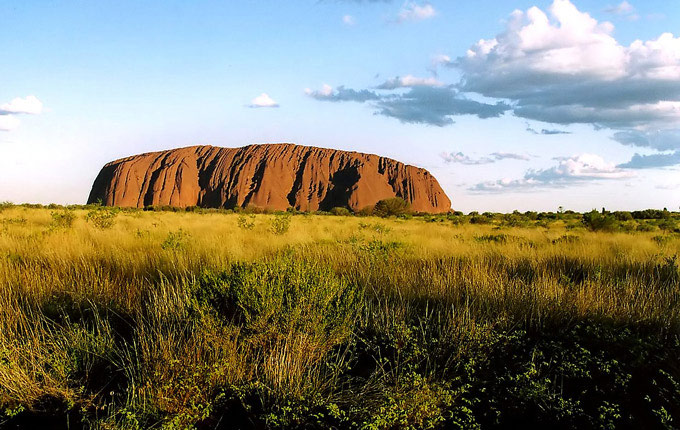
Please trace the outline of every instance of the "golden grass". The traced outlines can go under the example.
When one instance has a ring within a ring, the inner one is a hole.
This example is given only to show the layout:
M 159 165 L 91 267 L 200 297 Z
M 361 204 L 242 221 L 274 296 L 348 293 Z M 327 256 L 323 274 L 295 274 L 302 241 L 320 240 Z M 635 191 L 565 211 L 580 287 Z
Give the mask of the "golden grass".
M 360 287 L 365 300 L 352 324 L 365 328 L 397 327 L 412 314 L 424 315 L 438 336 L 456 339 L 470 337 L 488 324 L 521 325 L 528 328 L 565 324 L 586 319 L 649 327 L 660 333 L 680 333 L 679 236 L 670 234 L 664 242 L 653 239 L 662 233 L 597 233 L 580 228 L 568 230 L 561 220 L 544 227 L 511 228 L 409 219 L 300 215 L 292 217 L 289 232 L 274 235 L 270 226 L 275 215 L 255 215 L 253 229 L 240 229 L 237 214 L 132 211 L 119 213 L 112 228 L 101 230 L 86 221 L 86 210 L 76 210 L 72 227 L 54 228 L 49 210 L 14 207 L 0 212 L 0 407 L 37 407 L 45 396 L 88 407 L 100 407 L 107 402 L 126 404 L 126 408 L 170 415 L 184 413 L 187 424 L 200 419 L 206 411 L 190 405 L 207 405 L 216 388 L 251 383 L 262 384 L 265 400 L 285 394 L 300 397 L 338 391 L 326 362 L 344 363 L 343 352 L 334 349 L 351 336 L 351 330 L 328 338 L 303 328 L 271 333 L 259 326 L 248 331 L 241 324 L 226 323 L 196 307 L 191 293 L 202 273 L 223 271 L 233 263 L 266 260 L 281 256 L 330 268 L 345 282 Z M 96 365 L 103 356 L 112 367 L 107 375 L 122 375 L 127 382 L 125 398 L 106 393 L 115 389 L 96 379 Z M 108 426 L 122 426 L 121 416 L 111 412 Z

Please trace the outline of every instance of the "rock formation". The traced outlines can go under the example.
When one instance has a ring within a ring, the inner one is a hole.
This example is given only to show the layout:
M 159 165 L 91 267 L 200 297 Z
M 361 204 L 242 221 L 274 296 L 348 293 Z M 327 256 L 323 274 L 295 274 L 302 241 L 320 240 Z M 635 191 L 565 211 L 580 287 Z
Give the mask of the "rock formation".
M 348 207 L 355 211 L 374 204 L 379 200 L 396 196 L 409 201 L 413 210 L 434 213 L 447 212 L 450 208 L 450 201 L 434 177 L 426 170 L 375 155 L 290 144 L 264 144 L 233 148 L 196 146 L 143 154 L 116 160 L 105 165 L 94 182 L 88 201 L 92 203 L 99 201 L 108 206 L 141 207 L 152 205 L 190 206 L 225 208 L 253 206 L 285 211 L 289 206 L 304 211 L 328 210 L 334 207 Z

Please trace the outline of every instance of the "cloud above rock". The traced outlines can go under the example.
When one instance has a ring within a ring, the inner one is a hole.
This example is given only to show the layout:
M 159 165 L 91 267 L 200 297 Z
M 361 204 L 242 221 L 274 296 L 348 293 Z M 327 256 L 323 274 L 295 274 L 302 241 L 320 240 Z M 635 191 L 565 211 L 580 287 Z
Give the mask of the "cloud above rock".
M 546 169 L 529 169 L 522 178 L 514 179 L 507 178 L 479 183 L 469 188 L 469 191 L 480 193 L 492 193 L 510 191 L 529 191 L 537 189 L 554 188 L 561 188 L 574 185 L 581 185 L 588 182 L 604 180 L 613 180 L 629 178 L 635 175 L 631 172 L 613 163 L 606 162 L 601 156 L 587 153 L 568 157 L 555 158 L 558 164 Z
M 613 36 L 614 26 L 608 22 L 599 22 L 587 13 L 579 11 L 569 0 L 554 0 L 547 13 L 534 6 L 525 12 L 517 10 L 511 14 L 505 31 L 490 39 L 483 39 L 473 45 L 464 56 L 459 57 L 451 64 L 463 73 L 460 90 L 490 97 L 511 100 L 514 105 L 514 114 L 524 118 L 559 124 L 585 123 L 614 128 L 633 128 L 667 127 L 680 124 L 680 38 L 676 38 L 670 33 L 664 33 L 655 39 L 647 41 L 636 40 L 628 46 L 621 45 Z

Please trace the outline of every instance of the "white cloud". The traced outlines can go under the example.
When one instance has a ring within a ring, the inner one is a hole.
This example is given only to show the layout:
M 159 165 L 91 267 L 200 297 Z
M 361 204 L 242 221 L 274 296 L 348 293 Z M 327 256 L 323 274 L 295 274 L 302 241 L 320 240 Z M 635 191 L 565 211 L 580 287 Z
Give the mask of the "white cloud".
M 523 178 L 515 179 L 506 178 L 494 181 L 479 183 L 468 189 L 474 192 L 497 192 L 517 190 L 530 190 L 538 188 L 556 188 L 572 185 L 582 184 L 590 181 L 623 179 L 633 177 L 633 173 L 625 169 L 618 167 L 613 163 L 606 162 L 602 157 L 594 154 L 582 154 L 569 157 L 557 158 L 558 164 L 548 169 L 528 170 Z
M 382 84 L 375 88 L 382 89 L 391 90 L 399 88 L 406 88 L 422 86 L 427 86 L 431 87 L 436 86 L 441 86 L 445 84 L 432 77 L 428 78 L 421 78 L 410 75 L 407 75 L 403 77 L 397 77 L 389 79 Z
M 20 123 L 20 122 L 16 117 L 9 115 L 0 115 L 0 131 L 10 131 L 18 127 Z
M 262 94 L 254 98 L 249 106 L 249 107 L 254 108 L 276 108 L 280 105 L 274 100 L 266 93 L 262 93 Z
M 0 105 L 0 115 L 15 114 L 38 114 L 42 113 L 43 105 L 41 101 L 37 97 L 30 95 L 25 98 L 20 98 L 18 97 L 7 103 Z
M 350 15 L 344 15 L 342 18 L 343 25 L 344 24 L 348 26 L 354 26 L 356 23 L 356 21 L 354 17 Z
M 680 39 L 667 32 L 654 40 L 633 42 L 630 46 L 623 46 L 613 36 L 613 25 L 608 22 L 599 22 L 587 13 L 579 11 L 569 0 L 555 0 L 546 13 L 536 7 L 512 13 L 505 31 L 492 39 L 481 40 L 471 47 L 466 55 L 453 62 L 463 73 L 462 90 L 481 94 L 486 96 L 513 100 L 516 105 L 515 114 L 522 117 L 560 124 L 587 123 L 616 128 L 631 128 L 666 127 L 680 124 Z
M 0 105 L 0 131 L 9 131 L 16 128 L 20 125 L 20 121 L 15 115 L 28 114 L 36 115 L 42 113 L 43 109 L 43 105 L 37 97 L 31 95 L 24 98 L 17 97 L 9 102 Z
M 407 21 L 421 21 L 427 19 L 433 18 L 437 13 L 433 6 L 431 4 L 427 3 L 420 5 L 415 2 L 406 2 L 402 7 L 399 13 L 396 21 L 400 23 Z

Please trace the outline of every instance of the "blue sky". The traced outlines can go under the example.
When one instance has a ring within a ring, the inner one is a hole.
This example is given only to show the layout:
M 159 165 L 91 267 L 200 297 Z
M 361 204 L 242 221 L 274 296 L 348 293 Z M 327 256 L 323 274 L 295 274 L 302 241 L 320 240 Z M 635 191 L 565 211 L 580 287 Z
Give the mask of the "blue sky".
M 137 153 L 198 144 L 234 146 L 266 142 L 288 142 L 381 154 L 431 170 L 452 199 L 454 210 L 554 210 L 559 206 L 580 211 L 605 206 L 612 209 L 679 208 L 680 197 L 680 0 L 613 2 L 589 1 L 372 1 L 368 0 L 250 1 L 133 1 L 3 0 L 0 11 L 0 201 L 84 203 L 97 172 L 106 161 Z

